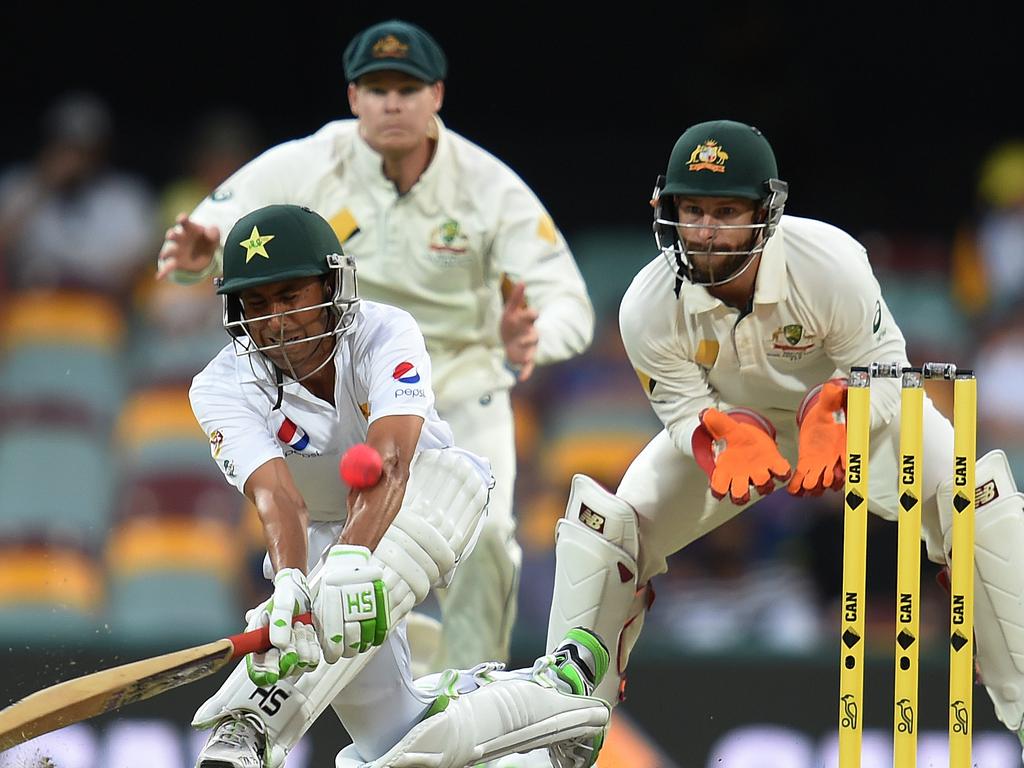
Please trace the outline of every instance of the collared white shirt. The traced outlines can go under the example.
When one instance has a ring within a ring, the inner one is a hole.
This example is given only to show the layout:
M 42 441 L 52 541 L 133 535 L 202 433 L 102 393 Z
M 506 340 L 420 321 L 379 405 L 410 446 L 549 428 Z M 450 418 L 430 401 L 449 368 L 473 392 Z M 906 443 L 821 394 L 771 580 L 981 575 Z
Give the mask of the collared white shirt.
M 425 418 L 417 450 L 453 446 L 452 434 L 446 422 L 439 418 L 433 406 L 430 359 L 414 319 L 404 310 L 363 300 L 352 330 L 338 339 L 335 355 L 335 406 L 318 398 L 300 383 L 292 382 L 285 385 L 279 408 L 275 408 L 279 391 L 265 366 L 247 356 L 237 356 L 234 343 L 228 344 L 194 379 L 189 394 L 195 416 L 209 438 L 212 457 L 230 483 L 241 491 L 252 472 L 273 458 L 284 458 L 314 522 L 344 520 L 348 487 L 342 482 L 337 465 L 348 447 L 366 440 L 368 426 L 381 417 L 393 415 L 415 415 Z
M 330 222 L 347 253 L 356 259 L 360 295 L 406 309 L 416 318 L 435 364 L 435 395 L 448 402 L 511 386 L 513 378 L 505 367 L 499 324 L 503 306 L 501 291 L 503 277 L 526 283 L 527 302 L 539 312 L 537 362 L 542 364 L 566 359 L 584 351 L 592 339 L 594 317 L 587 290 L 568 246 L 536 196 L 514 172 L 487 152 L 437 122 L 437 142 L 434 157 L 417 183 L 402 196 L 382 173 L 382 159 L 360 136 L 356 119 L 328 123 L 315 134 L 274 147 L 239 170 L 192 212 L 196 222 L 220 227 L 222 238 L 242 215 L 270 203 L 289 203 L 310 207 Z M 187 282 L 189 274 L 178 272 L 174 278 Z M 220 272 L 219 255 L 213 269 Z
M 835 375 L 848 375 L 850 367 L 878 362 L 907 362 L 905 341 L 887 307 L 863 246 L 838 228 L 810 219 L 784 216 L 762 254 L 755 285 L 752 311 L 745 315 L 710 295 L 704 287 L 682 282 L 676 295 L 676 274 L 664 255 L 659 255 L 635 276 L 620 305 L 620 326 L 626 351 L 646 390 L 654 408 L 678 448 L 688 454 L 701 411 L 709 407 L 745 406 L 760 412 L 779 427 L 781 419 L 791 420 L 807 391 Z M 884 379 L 871 387 L 872 426 L 890 422 L 899 407 L 899 381 Z

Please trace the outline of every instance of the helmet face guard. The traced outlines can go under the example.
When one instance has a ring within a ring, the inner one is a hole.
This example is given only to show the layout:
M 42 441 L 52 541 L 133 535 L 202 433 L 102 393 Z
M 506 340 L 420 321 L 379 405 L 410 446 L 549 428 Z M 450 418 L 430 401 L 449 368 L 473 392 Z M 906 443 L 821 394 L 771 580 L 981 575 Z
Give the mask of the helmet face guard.
M 781 218 L 788 193 L 788 185 L 779 179 L 770 178 L 764 182 L 764 191 L 751 224 L 693 224 L 680 222 L 674 194 L 663 194 L 666 184 L 666 176 L 658 175 L 653 193 L 654 219 L 653 228 L 656 244 L 680 280 L 707 287 L 722 285 L 735 279 L 744 273 L 764 247 L 767 241 L 775 231 Z M 747 248 L 735 250 L 715 249 L 715 236 L 719 231 L 747 230 L 750 234 Z M 713 235 L 708 241 L 706 249 L 690 249 L 680 235 L 680 230 L 713 230 Z M 720 275 L 696 266 L 695 257 L 728 257 Z
M 325 301 L 296 309 L 249 318 L 245 316 L 244 307 L 238 293 L 223 293 L 223 325 L 234 342 L 237 357 L 248 356 L 252 365 L 260 364 L 271 379 L 276 379 L 278 387 L 285 386 L 277 371 L 285 374 L 293 381 L 298 382 L 306 379 L 324 368 L 333 357 L 333 343 L 321 363 L 312 370 L 300 376 L 295 369 L 295 363 L 303 360 L 292 361 L 287 351 L 316 341 L 305 359 L 315 354 L 325 339 L 340 337 L 352 329 L 359 305 L 355 263 L 352 257 L 340 254 L 327 254 L 324 277 L 327 284 L 333 283 L 332 296 Z M 324 332 L 309 337 L 288 341 L 284 337 L 284 324 L 280 323 L 281 337 L 259 346 L 250 329 L 250 325 L 316 309 L 325 310 L 330 319 Z M 283 370 L 266 355 L 270 350 L 281 351 L 287 366 Z M 216 285 L 223 286 L 223 278 L 217 278 Z

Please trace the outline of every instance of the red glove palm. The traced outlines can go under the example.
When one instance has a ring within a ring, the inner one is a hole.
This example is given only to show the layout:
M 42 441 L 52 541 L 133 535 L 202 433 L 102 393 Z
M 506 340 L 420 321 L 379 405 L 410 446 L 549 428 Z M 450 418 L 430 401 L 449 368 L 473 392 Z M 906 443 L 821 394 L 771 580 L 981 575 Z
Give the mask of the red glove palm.
M 845 476 L 846 454 L 845 382 L 833 380 L 825 383 L 816 397 L 812 396 L 800 422 L 798 464 L 788 489 L 791 494 L 801 496 L 807 495 L 819 496 L 828 488 L 837 488 L 843 483 Z
M 792 471 L 789 463 L 779 452 L 770 427 L 753 414 L 736 412 L 729 415 L 710 407 L 701 416 L 704 435 L 695 434 L 693 440 L 694 454 L 698 462 L 709 476 L 712 494 L 718 500 L 728 495 L 734 504 L 743 505 L 750 501 L 750 485 L 754 486 L 762 496 L 774 491 L 776 479 L 785 481 Z

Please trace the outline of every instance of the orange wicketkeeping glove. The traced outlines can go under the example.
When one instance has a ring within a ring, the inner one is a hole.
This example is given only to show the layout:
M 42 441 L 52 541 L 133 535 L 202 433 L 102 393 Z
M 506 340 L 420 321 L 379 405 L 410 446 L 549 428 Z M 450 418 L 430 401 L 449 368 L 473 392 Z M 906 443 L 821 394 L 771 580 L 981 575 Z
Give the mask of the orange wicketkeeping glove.
M 798 413 L 799 435 L 799 447 L 797 468 L 788 487 L 790 494 L 819 496 L 828 488 L 838 488 L 844 482 L 846 458 L 846 420 L 845 415 L 846 381 L 833 379 L 823 385 L 819 391 L 811 393 Z
M 692 441 L 695 459 L 709 476 L 711 492 L 717 500 L 728 495 L 733 503 L 743 505 L 750 501 L 750 486 L 753 485 L 763 496 L 774 491 L 776 478 L 783 481 L 789 478 L 791 468 L 787 460 L 778 452 L 772 425 L 754 412 L 737 410 L 725 413 L 710 407 L 701 414 L 701 427 L 695 431 Z

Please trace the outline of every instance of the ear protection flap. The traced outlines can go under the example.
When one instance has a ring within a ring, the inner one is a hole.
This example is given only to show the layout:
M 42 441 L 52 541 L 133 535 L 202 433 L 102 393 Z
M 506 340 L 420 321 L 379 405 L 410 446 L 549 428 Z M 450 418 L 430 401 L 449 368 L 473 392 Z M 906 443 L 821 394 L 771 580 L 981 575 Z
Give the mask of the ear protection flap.
M 673 247 L 678 243 L 678 235 L 674 226 L 659 223 L 659 220 L 674 221 L 676 216 L 673 210 L 674 205 L 672 195 L 664 196 L 662 192 L 666 184 L 666 175 L 658 174 L 651 197 L 654 201 L 654 222 L 653 227 L 656 241 L 661 249 Z

